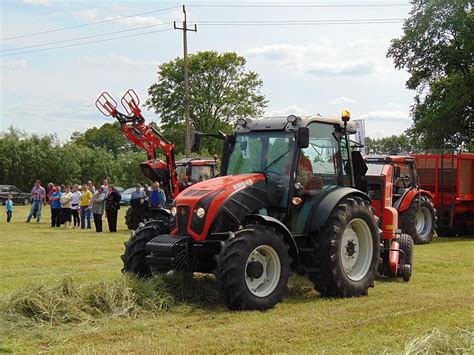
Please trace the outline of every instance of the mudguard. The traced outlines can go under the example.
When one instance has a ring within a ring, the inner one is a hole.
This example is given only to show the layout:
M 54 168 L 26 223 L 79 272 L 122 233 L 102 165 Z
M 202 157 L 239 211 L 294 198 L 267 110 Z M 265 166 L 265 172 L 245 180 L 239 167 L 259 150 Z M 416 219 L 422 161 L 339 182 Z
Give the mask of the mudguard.
M 297 246 L 296 242 L 292 234 L 285 224 L 279 220 L 273 217 L 262 215 L 252 214 L 245 217 L 245 223 L 256 222 L 263 224 L 271 225 L 281 233 L 282 233 L 284 237 L 284 241 L 290 246 L 289 253 L 293 260 L 292 262 L 292 266 L 295 270 L 300 264 L 300 259 L 299 250 Z
M 420 189 L 418 190 L 414 188 L 406 191 L 404 193 L 396 202 L 393 207 L 397 209 L 399 211 L 397 212 L 402 212 L 408 209 L 410 206 L 413 200 L 419 196 L 425 196 L 431 199 L 433 199 L 433 198 L 430 192 L 425 190 Z
M 349 187 L 340 187 L 328 193 L 319 204 L 316 208 L 313 209 L 311 217 L 309 219 L 309 223 L 306 224 L 306 233 L 311 233 L 316 231 L 320 229 L 325 224 L 331 213 L 338 203 L 344 198 L 350 195 L 361 197 L 370 203 L 371 202 L 370 198 L 364 193 L 359 190 Z

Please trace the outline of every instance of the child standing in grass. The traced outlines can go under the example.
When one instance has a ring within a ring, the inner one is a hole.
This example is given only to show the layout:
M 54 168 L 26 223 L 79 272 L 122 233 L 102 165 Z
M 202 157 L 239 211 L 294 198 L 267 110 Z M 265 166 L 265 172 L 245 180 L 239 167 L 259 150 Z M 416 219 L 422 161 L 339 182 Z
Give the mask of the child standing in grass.
M 10 222 L 12 217 L 13 207 L 12 195 L 10 194 L 9 193 L 8 198 L 5 204 L 6 205 L 7 221 L 8 222 Z

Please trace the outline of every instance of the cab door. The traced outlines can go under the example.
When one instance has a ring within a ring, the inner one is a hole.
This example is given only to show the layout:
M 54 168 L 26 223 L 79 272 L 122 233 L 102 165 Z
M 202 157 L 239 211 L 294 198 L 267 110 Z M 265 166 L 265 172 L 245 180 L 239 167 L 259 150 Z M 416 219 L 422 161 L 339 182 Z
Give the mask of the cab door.
M 334 134 L 335 130 L 334 125 L 320 122 L 313 122 L 308 125 L 309 131 L 309 147 L 300 150 L 296 172 L 295 186 L 297 184 L 300 190 L 296 195 L 303 201 L 298 205 L 293 204 L 291 215 L 291 229 L 292 233 L 297 235 L 305 233 L 306 226 L 313 214 L 313 210 L 327 193 L 338 187 L 339 178 L 342 173 L 341 168 L 341 164 L 340 143 Z

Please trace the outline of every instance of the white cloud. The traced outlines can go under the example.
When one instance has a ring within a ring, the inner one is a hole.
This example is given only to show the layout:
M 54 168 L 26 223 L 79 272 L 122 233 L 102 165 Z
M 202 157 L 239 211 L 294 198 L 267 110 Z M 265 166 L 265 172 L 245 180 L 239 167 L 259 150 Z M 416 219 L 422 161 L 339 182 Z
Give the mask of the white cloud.
M 28 67 L 28 63 L 25 59 L 21 59 L 19 60 L 2 63 L 0 66 L 3 70 L 4 69 L 15 71 L 26 70 Z
M 329 102 L 329 104 L 336 105 L 342 105 L 346 104 L 357 103 L 357 101 L 356 100 L 345 97 L 337 97 Z
M 43 6 L 50 6 L 52 4 L 52 0 L 23 0 L 23 3 L 28 4 L 38 5 Z
M 131 27 L 136 27 L 158 25 L 165 23 L 163 20 L 157 17 L 151 16 L 142 16 L 126 17 L 120 18 L 123 16 L 101 16 L 101 12 L 95 8 L 90 9 L 86 9 L 73 12 L 73 16 L 86 21 L 91 22 L 104 21 L 115 20 L 114 23 L 121 24 Z
M 376 62 L 372 59 L 362 59 L 360 60 L 349 61 L 343 62 L 319 62 L 311 63 L 306 70 L 307 73 L 317 76 L 321 77 L 328 76 L 356 76 L 371 75 L 376 73 Z
M 163 24 L 163 21 L 158 18 L 150 16 L 137 16 L 135 17 L 123 18 L 116 21 L 118 23 L 124 24 L 124 25 L 132 27 L 143 26 L 150 26 Z M 104 19 L 107 20 L 113 19 L 118 17 L 108 17 Z
M 135 68 L 139 68 L 146 69 L 143 67 L 155 66 L 159 65 L 159 62 L 152 61 L 148 61 L 137 59 L 133 59 L 128 57 L 115 54 L 108 54 L 110 55 L 98 56 L 86 56 L 79 58 L 79 64 L 91 66 L 130 66 Z
M 307 53 L 309 49 L 308 46 L 301 45 L 285 44 L 273 44 L 271 45 L 267 45 L 246 50 L 243 54 L 250 56 L 259 56 L 263 57 L 267 59 L 280 60 L 286 60 L 293 56 L 298 56 Z
M 372 111 L 367 113 L 360 116 L 359 118 L 361 119 L 365 119 L 370 121 L 374 120 L 393 121 L 409 121 L 411 120 L 408 113 L 407 112 L 399 111 Z
M 278 109 L 271 110 L 267 110 L 264 115 L 265 116 L 269 117 L 280 116 L 286 116 L 292 114 L 298 115 L 302 115 L 307 114 L 307 111 L 303 108 L 300 107 L 296 105 L 290 105 L 286 107 Z
M 85 10 L 81 10 L 72 12 L 73 16 L 83 20 L 85 20 L 89 22 L 94 22 L 98 20 L 99 20 L 99 13 L 100 13 L 98 9 L 83 9 Z
M 372 47 L 377 44 L 377 41 L 369 39 L 361 39 L 353 41 L 347 43 L 347 47 L 357 49 L 367 49 Z
M 266 45 L 259 47 L 251 48 L 244 51 L 243 54 L 249 57 L 260 58 L 277 62 L 281 65 L 287 66 L 293 70 L 303 71 L 307 58 L 311 58 L 331 52 L 334 46 L 333 41 L 322 39 L 306 45 L 282 43 Z

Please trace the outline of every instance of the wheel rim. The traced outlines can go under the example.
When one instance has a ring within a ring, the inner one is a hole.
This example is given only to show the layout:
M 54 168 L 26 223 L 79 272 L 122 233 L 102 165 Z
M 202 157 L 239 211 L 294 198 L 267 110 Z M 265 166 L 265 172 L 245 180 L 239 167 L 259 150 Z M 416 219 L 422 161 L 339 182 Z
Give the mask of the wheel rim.
M 265 297 L 272 293 L 277 286 L 280 279 L 281 271 L 281 266 L 280 259 L 274 248 L 268 245 L 262 245 L 255 248 L 250 254 L 247 260 L 245 268 L 245 279 L 247 287 L 252 294 L 258 297 Z
M 373 252 L 372 234 L 367 222 L 361 219 L 357 218 L 349 222 L 344 231 L 340 245 L 341 259 L 342 266 L 347 277 L 353 281 L 358 281 L 364 278 L 370 268 L 372 262 Z
M 422 207 L 416 212 L 415 217 L 415 227 L 417 232 L 421 237 L 425 237 L 428 236 L 431 230 L 432 226 L 432 221 L 430 212 L 427 207 Z

